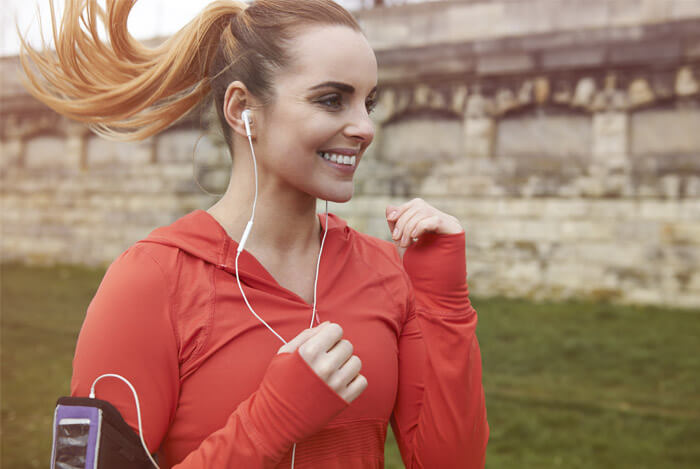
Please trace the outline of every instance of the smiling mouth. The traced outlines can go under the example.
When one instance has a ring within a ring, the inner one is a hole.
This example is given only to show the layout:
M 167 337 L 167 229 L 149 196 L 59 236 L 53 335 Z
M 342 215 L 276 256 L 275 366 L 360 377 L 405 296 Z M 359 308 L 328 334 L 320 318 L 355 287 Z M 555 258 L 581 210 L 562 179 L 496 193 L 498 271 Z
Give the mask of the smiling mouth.
M 326 160 L 340 165 L 344 165 L 350 167 L 355 167 L 356 163 L 356 155 L 351 156 L 335 154 L 336 153 L 321 152 L 317 152 L 317 154 Z

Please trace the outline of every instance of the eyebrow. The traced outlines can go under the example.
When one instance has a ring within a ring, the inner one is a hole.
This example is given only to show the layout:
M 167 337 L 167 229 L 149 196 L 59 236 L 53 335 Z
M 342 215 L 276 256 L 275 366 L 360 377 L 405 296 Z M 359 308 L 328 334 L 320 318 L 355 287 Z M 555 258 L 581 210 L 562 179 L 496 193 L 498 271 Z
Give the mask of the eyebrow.
M 341 91 L 351 94 L 355 92 L 355 88 L 348 84 L 340 82 L 331 81 L 327 81 L 314 86 L 308 90 L 315 90 L 320 88 L 329 87 L 335 88 Z M 370 91 L 370 95 L 377 90 L 377 85 Z

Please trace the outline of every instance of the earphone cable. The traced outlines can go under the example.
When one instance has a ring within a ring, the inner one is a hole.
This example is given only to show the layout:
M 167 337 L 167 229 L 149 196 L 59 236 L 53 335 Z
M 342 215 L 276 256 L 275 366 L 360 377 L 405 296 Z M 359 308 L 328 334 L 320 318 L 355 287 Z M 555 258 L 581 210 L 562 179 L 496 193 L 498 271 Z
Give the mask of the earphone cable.
M 315 316 L 316 310 L 317 296 L 317 283 L 319 274 L 320 266 L 321 254 L 323 250 L 324 245 L 328 228 L 328 202 L 329 201 L 325 200 L 325 220 L 324 235 L 322 239 L 318 257 L 317 262 L 314 285 L 314 293 L 313 308 L 311 322 L 309 328 L 313 327 Z
M 248 308 L 254 316 L 285 344 L 288 343 L 254 311 L 247 298 L 242 287 L 238 271 L 238 259 L 253 224 L 258 194 L 258 176 L 256 159 L 250 135 L 248 135 L 254 165 L 255 185 L 255 192 L 252 210 L 250 219 L 241 240 L 235 259 L 235 275 L 239 289 Z M 136 404 L 138 428 L 140 441 L 147 455 L 154 466 L 159 469 L 158 465 L 151 455 L 145 442 L 143 434 L 140 406 L 138 395 L 133 385 L 125 378 L 120 375 L 110 373 L 101 375 L 94 380 L 92 384 L 89 397 L 95 399 L 95 387 L 98 381 L 106 377 L 112 377 L 120 379 L 128 385 L 133 394 Z M 324 233 L 321 243 L 318 257 L 314 281 L 314 291 L 311 322 L 309 328 L 313 327 L 316 313 L 317 293 L 317 285 L 320 268 L 321 255 L 324 247 L 328 228 L 328 201 L 325 199 L 325 220 Z M 292 452 L 291 469 L 294 469 L 296 443 L 294 443 Z
M 254 311 L 247 298 L 241 284 L 238 269 L 238 260 L 240 255 L 244 248 L 245 243 L 252 228 L 254 221 L 255 211 L 258 194 L 258 179 L 257 164 L 251 136 L 247 125 L 246 128 L 254 165 L 255 192 L 251 217 L 241 238 L 237 251 L 235 262 L 235 274 L 237 283 L 245 303 L 252 314 L 286 345 L 288 343 L 275 330 Z M 320 262 L 328 228 L 328 202 L 326 199 L 325 204 L 325 221 L 324 234 L 322 239 L 318 257 L 314 281 L 314 297 L 313 301 L 311 322 L 309 328 L 313 327 L 316 310 L 318 273 L 320 269 Z M 294 469 L 296 442 L 293 445 L 291 465 L 291 469 Z M 248 123 L 246 118 L 246 124 Z
M 95 379 L 92 384 L 89 396 L 91 399 L 95 399 L 95 387 L 98 381 L 106 377 L 112 377 L 120 379 L 128 385 L 133 394 L 135 400 L 137 413 L 137 418 L 140 441 L 148 457 L 154 466 L 159 469 L 158 465 L 151 455 L 148 449 L 143 436 L 142 423 L 139 399 L 136 391 L 132 384 L 125 378 L 117 374 L 103 374 Z

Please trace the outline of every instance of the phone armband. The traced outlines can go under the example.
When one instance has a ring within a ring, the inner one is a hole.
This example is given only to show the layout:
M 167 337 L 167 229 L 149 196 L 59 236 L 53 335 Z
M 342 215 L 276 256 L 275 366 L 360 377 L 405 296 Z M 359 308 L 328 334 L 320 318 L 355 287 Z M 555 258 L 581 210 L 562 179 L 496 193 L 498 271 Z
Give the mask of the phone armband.
M 138 436 L 124 420 L 118 410 L 109 402 L 95 398 L 79 397 L 62 397 L 58 399 L 54 415 L 51 469 L 152 469 L 153 465 L 146 453 Z

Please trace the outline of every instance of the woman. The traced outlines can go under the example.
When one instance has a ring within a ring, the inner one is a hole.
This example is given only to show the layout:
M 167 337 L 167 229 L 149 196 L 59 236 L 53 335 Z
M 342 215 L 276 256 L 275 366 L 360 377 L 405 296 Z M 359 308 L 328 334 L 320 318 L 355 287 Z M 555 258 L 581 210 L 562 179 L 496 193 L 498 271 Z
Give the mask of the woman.
M 143 139 L 165 129 L 211 93 L 235 164 L 227 191 L 210 209 L 193 211 L 132 245 L 111 264 L 89 308 L 77 344 L 71 388 L 73 396 L 86 396 L 98 376 L 112 372 L 127 378 L 138 392 L 143 418 L 143 436 L 150 452 L 157 452 L 161 468 L 277 467 L 382 468 L 387 425 L 390 421 L 407 468 L 483 467 L 488 430 L 481 377 L 481 359 L 475 332 L 477 316 L 469 301 L 466 281 L 465 234 L 458 220 L 417 199 L 385 209 L 394 244 L 356 232 L 335 214 L 316 214 L 316 199 L 345 203 L 353 195 L 353 174 L 375 133 L 369 115 L 375 103 L 378 64 L 354 17 L 333 1 L 260 0 L 250 5 L 232 1 L 216 1 L 159 48 L 147 49 L 128 35 L 125 24 L 134 0 L 108 0 L 104 14 L 111 46 L 99 44 L 95 30 L 100 13 L 95 1 L 69 1 L 57 35 L 57 57 L 24 48 L 40 73 L 39 77 L 25 64 L 30 92 L 58 112 L 91 125 L 96 132 L 113 139 Z M 127 385 L 105 378 L 96 385 L 97 397 L 111 402 L 138 433 L 136 409 Z M 242 250 L 238 247 L 253 209 L 256 222 Z M 250 139 L 242 114 L 250 111 Z

